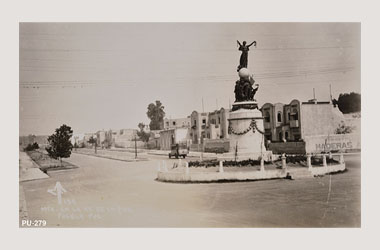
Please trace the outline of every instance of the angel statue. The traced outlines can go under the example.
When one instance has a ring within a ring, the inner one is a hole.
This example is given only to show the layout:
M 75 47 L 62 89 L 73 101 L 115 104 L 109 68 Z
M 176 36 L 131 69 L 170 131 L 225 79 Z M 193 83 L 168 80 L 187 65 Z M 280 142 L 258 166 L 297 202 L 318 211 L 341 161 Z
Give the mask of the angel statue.
M 242 68 L 247 68 L 248 62 L 248 55 L 249 47 L 253 45 L 253 43 L 256 48 L 256 41 L 253 41 L 251 44 L 247 45 L 246 40 L 245 42 L 244 40 L 242 45 L 239 41 L 237 41 L 239 48 L 240 52 L 241 50 L 242 52 L 240 59 L 240 65 L 238 67 L 237 71 L 238 71 Z

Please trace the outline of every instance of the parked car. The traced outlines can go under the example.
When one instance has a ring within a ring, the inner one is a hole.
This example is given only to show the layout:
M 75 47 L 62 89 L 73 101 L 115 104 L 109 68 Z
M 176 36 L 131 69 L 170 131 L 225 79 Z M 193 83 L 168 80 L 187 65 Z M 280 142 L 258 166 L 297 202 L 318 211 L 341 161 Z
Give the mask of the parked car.
M 169 154 L 169 158 L 173 157 L 174 156 L 176 158 L 183 157 L 184 159 L 187 155 L 189 151 L 187 145 L 185 144 L 173 144 L 171 147 L 171 152 Z

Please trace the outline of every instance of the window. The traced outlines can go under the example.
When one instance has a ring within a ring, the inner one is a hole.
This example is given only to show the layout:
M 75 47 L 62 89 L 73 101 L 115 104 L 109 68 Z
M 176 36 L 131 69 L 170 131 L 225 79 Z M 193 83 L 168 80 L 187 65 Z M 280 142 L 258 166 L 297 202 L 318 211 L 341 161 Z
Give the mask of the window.
M 298 120 L 298 112 L 297 108 L 293 108 L 292 111 L 293 111 L 292 116 L 293 116 L 293 120 Z
M 177 125 L 176 124 L 175 120 L 174 122 L 173 120 L 173 126 Z
M 265 135 L 266 140 L 271 140 L 271 134 L 266 134 L 268 135 Z
M 285 139 L 288 140 L 289 136 L 289 134 L 286 130 L 285 135 Z
M 221 124 L 221 119 L 222 118 L 218 117 L 218 123 Z
M 282 140 L 283 136 L 282 137 L 282 132 L 279 132 L 279 140 Z
M 282 118 L 281 120 L 282 116 L 281 112 L 278 112 L 277 117 L 277 121 L 280 122 L 281 122 Z
M 196 120 L 194 120 L 194 124 L 196 127 L 197 122 L 196 124 Z
M 298 113 L 297 111 L 294 115 L 294 120 L 298 120 Z
M 169 126 L 169 122 L 166 122 L 166 125 Z
M 202 122 L 202 124 L 206 124 L 206 119 L 203 119 Z
M 290 112 L 287 113 L 288 118 L 288 122 L 290 119 Z
M 265 122 L 270 122 L 270 117 L 269 112 L 265 112 Z

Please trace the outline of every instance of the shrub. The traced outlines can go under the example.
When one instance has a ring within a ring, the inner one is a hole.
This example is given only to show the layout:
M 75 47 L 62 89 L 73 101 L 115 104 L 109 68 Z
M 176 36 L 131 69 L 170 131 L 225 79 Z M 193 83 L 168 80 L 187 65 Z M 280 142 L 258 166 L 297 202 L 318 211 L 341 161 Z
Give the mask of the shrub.
M 39 145 L 35 142 L 33 144 L 29 144 L 23 149 L 26 151 L 32 151 L 38 149 L 39 149 Z

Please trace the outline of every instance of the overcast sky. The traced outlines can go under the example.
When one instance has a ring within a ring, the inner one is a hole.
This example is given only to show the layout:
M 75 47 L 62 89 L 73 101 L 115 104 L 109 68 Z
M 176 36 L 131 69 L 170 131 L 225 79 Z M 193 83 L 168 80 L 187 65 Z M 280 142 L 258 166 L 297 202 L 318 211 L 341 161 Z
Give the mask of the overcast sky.
M 234 84 L 238 78 L 236 70 L 240 56 L 236 40 L 249 42 L 257 41 L 257 48 L 252 47 L 249 53 L 248 66 L 260 88 L 255 97 L 261 106 L 267 102 L 278 102 L 289 103 L 293 98 L 304 102 L 313 97 L 313 88 L 315 88 L 317 100 L 329 101 L 329 84 L 331 84 L 333 97 L 337 98 L 339 93 L 360 92 L 360 24 L 348 23 L 164 23 L 157 24 L 141 23 L 23 23 L 20 26 L 20 135 L 35 134 L 52 134 L 56 128 L 63 124 L 71 126 L 75 133 L 94 132 L 103 129 L 137 128 L 139 122 L 150 123 L 145 113 L 149 103 L 159 100 L 165 105 L 166 118 L 186 117 L 194 110 L 202 111 L 202 97 L 205 111 L 211 111 L 221 107 L 229 108 L 229 102 L 234 103 Z

